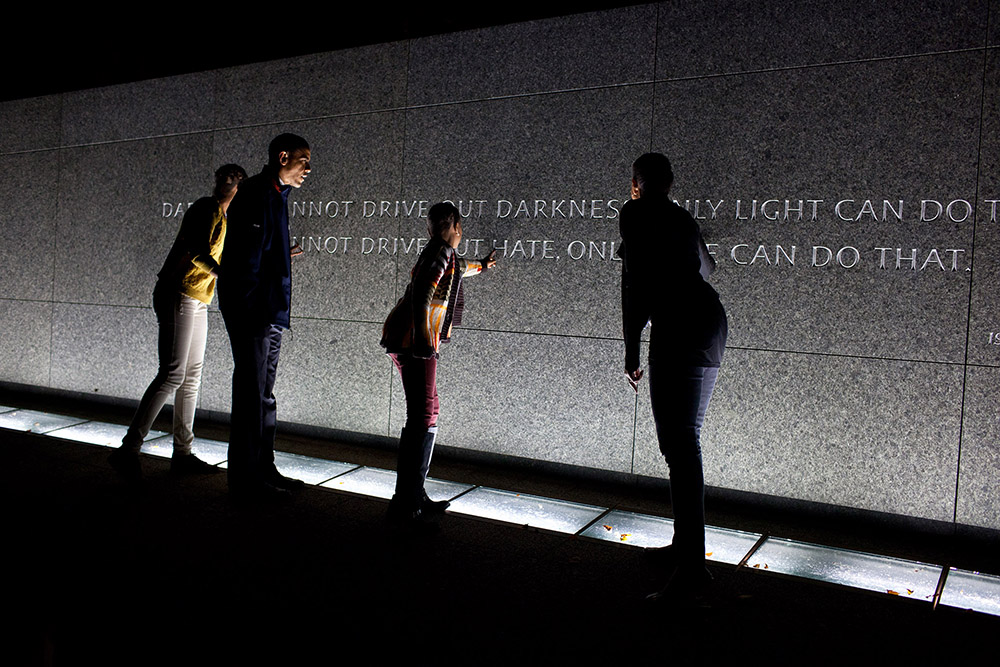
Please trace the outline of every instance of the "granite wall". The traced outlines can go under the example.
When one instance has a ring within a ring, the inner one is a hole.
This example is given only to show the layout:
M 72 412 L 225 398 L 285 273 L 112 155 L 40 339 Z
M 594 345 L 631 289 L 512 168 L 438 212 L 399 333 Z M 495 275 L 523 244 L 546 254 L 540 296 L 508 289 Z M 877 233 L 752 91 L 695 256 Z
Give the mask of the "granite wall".
M 714 1 L 641 5 L 0 104 L 0 327 L 0 381 L 135 400 L 155 373 L 155 319 L 150 307 L 150 290 L 188 202 L 209 192 L 214 167 L 234 160 L 256 173 L 272 135 L 291 130 L 311 140 L 314 172 L 292 199 L 292 231 L 306 252 L 294 262 L 293 331 L 284 340 L 277 392 L 282 420 L 378 436 L 397 434 L 404 417 L 401 384 L 377 343 L 383 318 L 402 293 L 422 235 L 427 204 L 450 198 L 468 215 L 464 253 L 477 256 L 499 247 L 499 269 L 468 283 L 464 328 L 443 352 L 441 442 L 450 446 L 623 473 L 662 477 L 645 387 L 637 399 L 622 377 L 616 216 L 627 195 L 631 160 L 648 149 L 666 152 L 676 167 L 673 195 L 698 218 L 720 264 L 713 280 L 730 314 L 729 348 L 703 437 L 707 482 L 714 486 L 1000 530 L 1000 430 L 995 402 L 1000 379 L 1000 224 L 996 200 L 1000 199 L 1000 0 L 785 2 Z M 232 363 L 221 318 L 213 309 L 201 408 L 227 413 Z

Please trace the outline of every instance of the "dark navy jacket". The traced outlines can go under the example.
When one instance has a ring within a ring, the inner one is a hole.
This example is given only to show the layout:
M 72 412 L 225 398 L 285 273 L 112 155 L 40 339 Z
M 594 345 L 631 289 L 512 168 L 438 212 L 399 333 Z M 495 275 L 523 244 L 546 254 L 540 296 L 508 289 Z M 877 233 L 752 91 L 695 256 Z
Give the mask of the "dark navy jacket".
M 719 367 L 724 351 L 728 328 L 725 311 L 717 293 L 705 279 L 714 267 L 705 265 L 712 262 L 702 239 L 698 225 L 685 210 L 665 196 L 652 194 L 627 202 L 620 212 L 620 229 L 621 233 L 623 330 L 626 349 L 626 369 L 633 370 L 639 367 L 640 336 L 647 323 L 652 322 L 649 359 L 656 357 L 658 363 L 685 366 Z
M 287 200 L 289 186 L 279 186 L 275 171 L 266 165 L 261 173 L 241 183 L 228 209 L 227 234 L 220 264 L 221 268 L 217 286 L 220 308 L 228 329 L 236 328 L 247 333 L 260 333 L 269 325 L 290 327 L 291 279 Z

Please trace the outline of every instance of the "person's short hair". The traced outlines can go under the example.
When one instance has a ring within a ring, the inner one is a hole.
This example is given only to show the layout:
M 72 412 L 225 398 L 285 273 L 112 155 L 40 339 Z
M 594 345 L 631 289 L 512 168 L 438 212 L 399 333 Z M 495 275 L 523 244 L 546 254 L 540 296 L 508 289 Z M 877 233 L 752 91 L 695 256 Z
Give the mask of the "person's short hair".
M 220 166 L 215 173 L 215 186 L 214 191 L 216 195 L 221 197 L 230 194 L 237 187 L 239 182 L 247 178 L 247 172 L 239 165 L 231 163 Z
M 428 216 L 428 232 L 432 238 L 439 236 L 461 220 L 461 215 L 458 209 L 454 204 L 447 202 L 442 202 L 434 205 L 429 209 Z
M 635 160 L 632 166 L 633 176 L 637 183 L 641 193 L 657 193 L 666 194 L 673 183 L 673 174 L 671 165 L 667 157 L 660 153 L 645 153 Z
M 269 144 L 268 153 L 268 164 L 272 166 L 278 166 L 280 154 L 284 152 L 290 156 L 296 151 L 301 149 L 305 150 L 310 148 L 308 142 L 302 137 L 298 135 L 290 133 L 283 133 L 274 138 Z

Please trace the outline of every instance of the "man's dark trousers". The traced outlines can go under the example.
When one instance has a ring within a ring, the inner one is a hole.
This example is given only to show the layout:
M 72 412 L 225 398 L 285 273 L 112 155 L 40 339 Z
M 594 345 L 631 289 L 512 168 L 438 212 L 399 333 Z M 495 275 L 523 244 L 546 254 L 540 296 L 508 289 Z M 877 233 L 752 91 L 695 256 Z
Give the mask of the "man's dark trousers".
M 282 328 L 276 325 L 270 325 L 263 329 L 249 332 L 228 327 L 234 362 L 230 439 L 228 454 L 228 479 L 230 490 L 238 492 L 259 488 L 262 483 L 271 481 L 274 471 L 274 444 L 276 424 L 276 401 L 273 392 L 281 342 Z
M 700 438 L 706 412 L 717 380 L 719 369 L 715 367 L 702 367 L 654 362 L 651 351 L 649 365 L 649 387 L 652 410 L 660 448 L 669 468 L 671 498 L 674 517 L 673 543 L 679 567 L 703 570 L 705 558 L 705 530 L 704 485 Z

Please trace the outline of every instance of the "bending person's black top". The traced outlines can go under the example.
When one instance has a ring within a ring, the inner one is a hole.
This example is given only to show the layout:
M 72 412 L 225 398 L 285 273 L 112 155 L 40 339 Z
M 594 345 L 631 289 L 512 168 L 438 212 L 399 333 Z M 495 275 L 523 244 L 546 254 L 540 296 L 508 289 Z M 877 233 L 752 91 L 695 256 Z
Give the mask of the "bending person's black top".
M 688 212 L 663 195 L 645 194 L 641 198 L 627 202 L 620 212 L 620 231 L 623 242 L 619 253 L 622 258 L 622 294 L 623 330 L 626 349 L 625 368 L 631 372 L 640 366 L 640 336 L 647 322 L 652 322 L 650 356 L 660 362 L 686 366 L 719 367 L 723 355 L 727 333 L 726 315 L 717 293 L 704 279 L 714 270 L 714 263 L 702 239 L 699 228 Z

